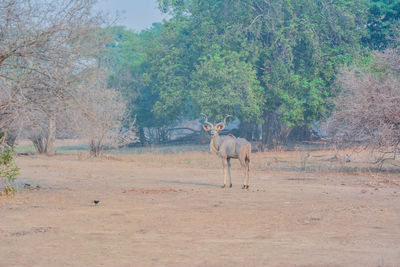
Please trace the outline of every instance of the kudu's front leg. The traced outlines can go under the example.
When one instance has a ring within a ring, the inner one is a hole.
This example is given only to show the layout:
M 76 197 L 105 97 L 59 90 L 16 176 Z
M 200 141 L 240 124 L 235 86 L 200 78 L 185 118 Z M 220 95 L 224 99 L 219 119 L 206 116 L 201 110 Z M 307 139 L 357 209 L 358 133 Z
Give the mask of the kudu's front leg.
M 227 170 L 229 174 L 229 177 L 230 185 L 228 186 L 232 187 L 231 179 L 230 166 L 230 159 L 223 158 L 222 161 L 223 166 L 224 170 L 224 182 L 222 186 L 221 187 L 221 188 L 225 188 L 227 183 Z
M 226 163 L 224 158 L 222 158 L 222 162 L 224 174 L 224 182 L 222 186 L 221 187 L 221 188 L 225 188 L 226 184 Z

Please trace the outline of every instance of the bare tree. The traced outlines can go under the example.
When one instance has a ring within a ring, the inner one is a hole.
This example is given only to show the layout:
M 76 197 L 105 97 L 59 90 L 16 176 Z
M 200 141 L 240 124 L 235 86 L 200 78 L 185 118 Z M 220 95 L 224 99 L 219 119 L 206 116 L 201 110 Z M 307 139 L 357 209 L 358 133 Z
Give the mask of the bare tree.
M 241 138 L 237 138 L 232 135 L 223 136 L 219 136 L 218 132 L 224 129 L 226 124 L 226 120 L 230 115 L 226 116 L 222 122 L 215 124 L 208 122 L 207 116 L 203 115 L 206 123 L 202 126 L 205 131 L 211 131 L 212 138 L 210 144 L 210 151 L 215 152 L 222 160 L 224 171 L 224 183 L 222 186 L 223 189 L 226 186 L 227 170 L 229 174 L 229 187 L 232 187 L 231 174 L 231 164 L 230 160 L 233 158 L 235 159 L 239 159 L 239 161 L 244 170 L 244 178 L 243 185 L 242 189 L 249 189 L 249 168 L 251 149 L 251 144 L 245 139 Z
M 0 131 L 8 126 L 13 122 L 15 111 L 15 105 L 11 91 L 7 83 L 7 81 L 4 81 L 0 80 Z
M 50 154 L 54 153 L 53 145 L 56 131 L 55 118 L 59 104 L 74 96 L 74 83 L 78 77 L 76 74 L 88 68 L 93 68 L 96 63 L 95 58 L 102 46 L 102 41 L 96 31 L 103 22 L 101 15 L 92 15 L 93 0 L 44 0 L 22 1 L 0 0 L 0 85 L 4 93 L 0 94 L 0 131 L 6 131 L 14 120 L 30 115 L 30 123 L 35 120 L 34 115 L 38 114 L 37 119 L 47 118 L 47 123 L 38 122 L 37 125 L 47 125 L 47 146 Z
M 337 142 L 341 144 L 356 144 L 371 148 L 375 151 L 382 152 L 376 163 L 382 163 L 388 158 L 395 159 L 400 150 L 400 48 L 393 48 L 382 52 L 375 52 L 376 63 L 372 69 L 357 69 L 343 70 L 338 79 L 341 87 L 343 88 L 343 94 L 336 100 L 336 109 L 330 123 L 330 129 Z
M 82 137 L 88 137 L 90 144 L 89 146 L 90 152 L 93 156 L 99 156 L 103 151 L 105 147 L 117 147 L 136 142 L 138 141 L 135 131 L 134 126 L 136 119 L 129 123 L 125 123 L 129 126 L 124 127 L 126 111 L 126 103 L 121 94 L 116 90 L 107 87 L 106 81 L 104 73 L 100 72 L 91 73 L 90 78 L 88 76 L 78 87 L 78 92 L 75 104 L 71 105 L 72 109 L 70 113 L 73 114 L 70 119 L 74 121 L 76 132 Z

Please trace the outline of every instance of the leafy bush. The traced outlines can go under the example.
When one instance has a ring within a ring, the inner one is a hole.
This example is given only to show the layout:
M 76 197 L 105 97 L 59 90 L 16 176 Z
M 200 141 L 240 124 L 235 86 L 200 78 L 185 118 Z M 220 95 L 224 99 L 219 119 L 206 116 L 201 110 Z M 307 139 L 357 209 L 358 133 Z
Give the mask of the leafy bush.
M 12 194 L 16 192 L 16 188 L 14 188 L 12 184 L 15 180 L 19 172 L 19 168 L 15 165 L 14 158 L 14 154 L 11 148 L 3 148 L 0 152 L 0 183 L 2 184 L 3 188 L 4 193 L 8 195 L 8 194 Z M 0 191 L 0 196 L 3 192 L 1 191 Z

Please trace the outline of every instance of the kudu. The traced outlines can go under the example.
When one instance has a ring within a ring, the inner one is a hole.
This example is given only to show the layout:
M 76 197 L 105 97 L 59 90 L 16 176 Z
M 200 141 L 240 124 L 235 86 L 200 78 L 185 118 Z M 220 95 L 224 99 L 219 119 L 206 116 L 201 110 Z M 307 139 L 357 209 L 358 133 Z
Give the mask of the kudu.
M 233 158 L 235 159 L 239 159 L 239 161 L 244 170 L 244 178 L 243 185 L 242 189 L 249 189 L 249 168 L 251 149 L 251 144 L 245 139 L 241 138 L 237 138 L 232 135 L 228 135 L 220 136 L 218 132 L 225 128 L 226 120 L 230 115 L 226 116 L 222 122 L 215 124 L 209 123 L 206 115 L 202 114 L 205 120 L 203 127 L 204 131 L 211 131 L 212 137 L 210 143 L 210 151 L 215 152 L 222 160 L 224 171 L 224 183 L 222 186 L 223 189 L 226 185 L 227 175 L 227 170 L 229 175 L 229 187 L 232 187 L 231 176 L 231 164 L 230 160 Z

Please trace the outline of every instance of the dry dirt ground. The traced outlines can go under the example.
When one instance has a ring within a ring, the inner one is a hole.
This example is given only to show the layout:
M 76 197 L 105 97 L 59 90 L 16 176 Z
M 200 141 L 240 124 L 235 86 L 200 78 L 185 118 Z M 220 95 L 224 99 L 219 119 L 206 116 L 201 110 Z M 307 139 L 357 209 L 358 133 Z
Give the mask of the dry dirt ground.
M 55 157 L 33 156 L 21 156 L 16 159 L 22 173 L 18 179 L 19 192 L 13 197 L 0 197 L 0 266 L 400 266 L 400 173 L 386 173 L 335 171 L 304 171 L 294 168 L 285 168 L 285 162 L 300 155 L 287 153 L 255 153 L 252 159 L 251 185 L 249 190 L 241 190 L 242 173 L 237 162 L 233 163 L 233 189 L 223 189 L 219 187 L 223 179 L 219 160 L 212 153 L 189 152 L 170 155 L 156 155 L 152 154 L 115 156 L 98 159 L 90 159 L 81 154 L 60 155 Z M 100 201 L 96 206 L 94 200 Z

